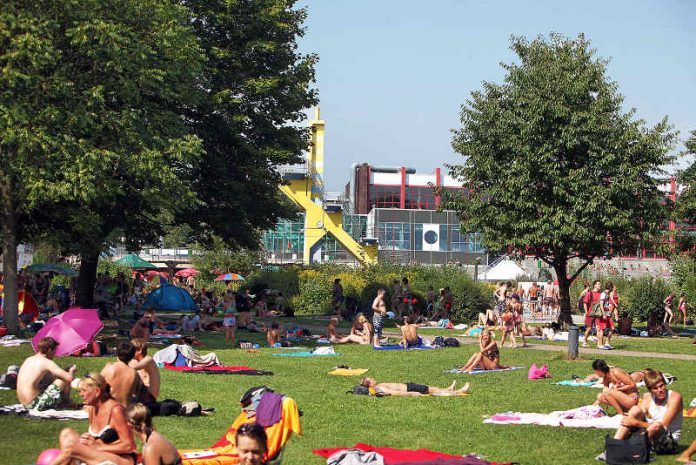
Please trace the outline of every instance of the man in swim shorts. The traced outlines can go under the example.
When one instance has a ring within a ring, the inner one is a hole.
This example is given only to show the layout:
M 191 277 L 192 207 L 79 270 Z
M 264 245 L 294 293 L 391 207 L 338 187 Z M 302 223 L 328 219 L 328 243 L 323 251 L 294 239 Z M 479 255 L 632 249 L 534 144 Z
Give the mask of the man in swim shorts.
M 27 408 L 41 411 L 55 408 L 69 401 L 70 387 L 76 367 L 72 365 L 68 370 L 61 369 L 53 360 L 58 343 L 54 338 L 47 337 L 40 340 L 38 346 L 38 353 L 26 359 L 20 368 L 17 379 L 17 399 Z
M 378 395 L 405 396 L 446 395 L 462 395 L 468 392 L 469 386 L 469 382 L 458 390 L 454 390 L 456 381 L 446 388 L 442 388 L 413 383 L 377 383 L 375 379 L 371 378 L 363 378 L 360 384 L 369 389 L 371 394 Z

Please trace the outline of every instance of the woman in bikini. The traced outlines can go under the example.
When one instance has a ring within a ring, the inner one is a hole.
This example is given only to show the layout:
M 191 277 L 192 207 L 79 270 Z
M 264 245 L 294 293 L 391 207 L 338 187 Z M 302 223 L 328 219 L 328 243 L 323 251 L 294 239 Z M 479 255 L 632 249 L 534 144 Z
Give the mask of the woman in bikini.
M 129 406 L 126 413 L 128 420 L 134 431 L 140 438 L 143 444 L 142 453 L 142 465 L 182 465 L 182 460 L 175 446 L 160 433 L 154 430 L 151 413 L 147 407 L 140 403 L 136 403 Z
M 485 330 L 480 333 L 479 346 L 479 351 L 473 354 L 471 358 L 467 362 L 459 371 L 462 372 L 471 372 L 475 370 L 491 370 L 507 368 L 507 367 L 500 365 L 500 354 L 499 349 L 496 343 L 492 338 L 491 332 L 489 330 Z
M 354 320 L 351 332 L 348 336 L 342 338 L 337 342 L 342 343 L 372 344 L 372 326 L 363 314 L 359 313 Z
M 617 367 L 609 367 L 603 359 L 597 359 L 592 363 L 592 367 L 596 375 L 601 378 L 604 385 L 603 392 L 597 395 L 597 399 L 593 405 L 608 404 L 615 408 L 618 414 L 624 415 L 634 406 L 639 402 L 639 393 L 637 385 L 630 375 L 624 369 Z M 613 383 L 613 387 L 609 386 Z
M 687 317 L 687 304 L 686 297 L 684 293 L 681 293 L 679 299 L 677 308 L 679 312 L 683 315 L 683 324 L 686 325 Z
M 673 318 L 672 304 L 673 302 L 674 296 L 671 292 L 663 301 L 664 305 L 664 309 L 665 313 L 663 322 L 671 325 Z
M 89 425 L 88 432 L 80 435 L 73 428 L 66 428 L 61 431 L 59 438 L 61 452 L 55 460 L 52 465 L 65 465 L 72 464 L 76 459 L 88 465 L 95 465 L 107 462 L 112 462 L 117 465 L 136 465 L 137 457 L 134 437 L 127 420 L 123 406 L 111 397 L 109 391 L 109 386 L 101 375 L 93 372 L 89 374 L 79 382 L 79 390 L 89 416 Z

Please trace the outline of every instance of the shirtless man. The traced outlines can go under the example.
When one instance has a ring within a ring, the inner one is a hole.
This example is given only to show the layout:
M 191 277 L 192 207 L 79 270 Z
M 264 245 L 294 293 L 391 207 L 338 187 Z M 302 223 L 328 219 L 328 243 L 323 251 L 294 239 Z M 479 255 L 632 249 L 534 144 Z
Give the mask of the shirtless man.
M 132 403 L 140 388 L 142 382 L 135 369 L 128 365 L 135 356 L 135 347 L 129 341 L 122 341 L 117 348 L 117 355 L 118 361 L 107 364 L 101 372 L 101 374 L 109 385 L 111 394 L 114 399 L 126 407 Z
M 141 397 L 140 401 L 156 401 L 159 396 L 160 390 L 160 374 L 157 366 L 153 358 L 147 355 L 147 342 L 143 339 L 133 339 L 131 342 L 135 349 L 135 354 L 133 359 L 129 362 L 129 366 L 136 370 L 141 379 L 143 385 L 147 391 L 141 389 Z
M 270 347 L 281 347 L 281 341 L 282 335 L 277 321 L 273 321 L 270 328 L 265 328 L 267 342 Z
M 380 339 L 382 335 L 383 323 L 383 319 L 386 315 L 387 312 L 384 298 L 386 291 L 384 288 L 378 288 L 377 295 L 372 304 L 373 316 L 373 323 L 374 333 L 372 342 L 374 347 L 380 347 Z
M 326 338 L 332 343 L 340 343 L 341 336 L 337 333 L 338 317 L 333 316 L 330 320 L 327 326 L 327 331 Z
M 543 293 L 543 297 L 542 314 L 545 316 L 551 316 L 555 305 L 555 292 L 553 282 L 549 279 L 544 287 Z
M 409 314 L 405 319 L 405 324 L 399 327 L 401 331 L 402 335 L 400 344 L 405 348 L 418 345 L 422 343 L 422 339 L 418 336 L 417 331 L 417 325 L 414 324 L 413 317 Z
M 462 395 L 468 392 L 470 383 L 466 383 L 463 387 L 458 390 L 454 389 L 456 381 L 446 388 L 442 388 L 412 383 L 378 383 L 374 378 L 363 378 L 360 384 L 376 394 L 382 395 L 401 396 L 415 396 L 434 395 L 447 396 Z
M 52 337 L 44 337 L 38 343 L 38 353 L 26 359 L 20 368 L 17 379 L 17 397 L 20 403 L 29 409 L 44 410 L 55 408 L 69 400 L 70 384 L 74 377 L 76 366 L 72 365 L 67 371 L 60 368 L 53 360 L 58 343 Z

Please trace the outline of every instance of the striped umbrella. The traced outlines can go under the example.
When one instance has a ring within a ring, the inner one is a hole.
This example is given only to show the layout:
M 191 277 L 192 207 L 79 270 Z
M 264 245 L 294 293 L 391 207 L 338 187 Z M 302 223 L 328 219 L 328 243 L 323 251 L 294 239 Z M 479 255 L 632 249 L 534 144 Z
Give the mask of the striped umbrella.
M 232 281 L 245 281 L 244 277 L 236 273 L 226 273 L 219 276 L 214 280 L 217 281 L 223 281 L 227 282 Z

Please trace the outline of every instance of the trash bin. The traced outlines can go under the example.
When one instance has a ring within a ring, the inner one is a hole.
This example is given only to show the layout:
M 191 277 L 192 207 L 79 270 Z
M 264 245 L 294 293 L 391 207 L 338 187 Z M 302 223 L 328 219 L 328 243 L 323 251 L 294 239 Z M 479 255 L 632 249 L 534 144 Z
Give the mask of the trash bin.
M 576 325 L 569 326 L 568 339 L 568 354 L 570 358 L 574 359 L 578 357 L 579 351 L 578 347 L 579 337 L 579 327 Z

